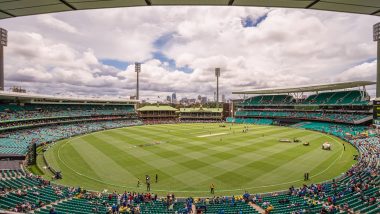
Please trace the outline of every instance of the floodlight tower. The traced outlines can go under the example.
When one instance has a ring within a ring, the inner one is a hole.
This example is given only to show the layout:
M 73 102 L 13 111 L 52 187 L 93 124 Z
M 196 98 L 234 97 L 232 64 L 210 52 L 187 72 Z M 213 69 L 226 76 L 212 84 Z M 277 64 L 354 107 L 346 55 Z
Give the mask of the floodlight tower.
M 215 75 L 217 79 L 217 83 L 216 98 L 216 105 L 217 103 L 216 107 L 220 106 L 219 105 L 219 82 L 220 72 L 220 68 L 215 68 Z
M 136 90 L 136 100 L 139 100 L 139 74 L 141 71 L 141 63 L 136 62 L 135 65 L 135 71 L 137 75 Z
M 0 28 L 0 91 L 4 91 L 4 58 L 3 47 L 6 46 L 7 46 L 7 30 Z
M 380 61 L 379 63 L 380 59 L 380 22 L 373 26 L 373 39 L 376 43 L 377 41 L 377 75 L 376 92 L 376 97 L 380 97 Z

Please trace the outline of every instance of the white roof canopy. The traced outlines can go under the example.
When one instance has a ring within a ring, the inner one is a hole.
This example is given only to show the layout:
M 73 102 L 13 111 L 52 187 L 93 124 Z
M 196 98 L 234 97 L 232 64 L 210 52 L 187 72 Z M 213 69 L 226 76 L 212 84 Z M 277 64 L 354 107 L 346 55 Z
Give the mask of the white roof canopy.
M 376 82 L 368 81 L 355 81 L 351 82 L 331 83 L 327 84 L 311 85 L 293 87 L 285 88 L 279 88 L 259 89 L 247 91 L 242 91 L 232 92 L 232 94 L 285 94 L 292 93 L 309 92 L 326 91 L 344 89 L 359 87 L 376 84 Z
M 120 104 L 134 104 L 138 102 L 137 100 L 133 100 L 118 98 L 111 99 L 103 98 L 95 98 L 77 97 L 59 96 L 45 95 L 30 93 L 20 93 L 12 92 L 0 91 L 0 100 L 11 100 L 18 101 L 35 103 L 38 102 L 42 102 L 65 103 L 87 103 Z
M 332 11 L 354 13 L 380 16 L 380 0 L 0 0 L 0 19 L 31 15 L 68 11 L 107 8 L 143 6 L 183 5 L 197 5 L 240 6 L 276 7 L 311 9 Z

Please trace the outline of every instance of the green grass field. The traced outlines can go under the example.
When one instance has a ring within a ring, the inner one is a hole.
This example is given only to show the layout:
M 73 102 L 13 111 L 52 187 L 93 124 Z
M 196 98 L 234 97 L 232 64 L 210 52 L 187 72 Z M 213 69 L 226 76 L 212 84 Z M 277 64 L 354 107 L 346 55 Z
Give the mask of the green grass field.
M 309 171 L 312 179 L 308 183 L 314 183 L 328 180 L 339 175 L 347 170 L 354 164 L 353 155 L 358 153 L 355 148 L 346 143 L 346 151 L 343 151 L 343 143 L 340 139 L 316 132 L 306 130 L 283 127 L 249 125 L 248 133 L 243 133 L 244 125 L 228 124 L 224 127 L 219 127 L 219 124 L 170 124 L 166 125 L 151 125 L 130 127 L 99 132 L 73 138 L 56 143 L 45 154 L 48 163 L 55 169 L 62 171 L 63 179 L 54 182 L 61 184 L 73 186 L 80 186 L 91 190 L 126 191 L 137 191 L 142 192 L 146 190 L 144 185 L 137 187 L 138 178 L 143 183 L 146 175 L 150 175 L 152 179 L 151 191 L 160 194 L 172 192 L 179 196 L 209 196 L 209 187 L 211 183 L 215 183 L 217 195 L 243 194 L 245 190 L 258 193 L 288 189 L 292 185 L 299 186 L 304 184 L 303 177 L 304 172 Z M 284 138 L 291 139 L 295 138 L 310 142 L 311 146 L 304 146 L 300 143 L 282 143 L 278 140 Z M 321 149 L 321 144 L 327 141 L 332 143 L 332 151 L 325 151 Z M 156 172 L 159 177 L 158 183 L 153 182 Z M 43 162 L 39 162 L 39 168 L 44 169 Z

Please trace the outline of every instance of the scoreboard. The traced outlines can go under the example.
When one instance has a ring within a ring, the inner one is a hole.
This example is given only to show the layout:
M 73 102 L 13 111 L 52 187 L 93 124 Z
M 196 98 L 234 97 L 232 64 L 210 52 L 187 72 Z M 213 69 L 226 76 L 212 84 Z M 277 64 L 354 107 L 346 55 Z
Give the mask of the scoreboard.
M 380 100 L 377 100 L 373 101 L 373 114 L 374 124 L 380 126 Z

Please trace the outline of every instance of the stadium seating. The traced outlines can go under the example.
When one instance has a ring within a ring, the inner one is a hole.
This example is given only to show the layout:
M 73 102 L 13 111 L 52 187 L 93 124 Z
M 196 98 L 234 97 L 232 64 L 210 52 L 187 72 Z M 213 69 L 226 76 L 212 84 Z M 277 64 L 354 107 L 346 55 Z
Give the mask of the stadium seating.
M 57 191 L 58 187 L 47 186 L 45 187 L 35 187 L 30 189 L 24 190 L 26 189 L 19 190 L 15 192 L 11 192 L 1 197 L 0 198 L 0 207 L 8 210 L 12 208 L 16 207 L 20 204 L 30 204 L 30 207 L 38 207 L 42 204 L 49 204 L 53 202 L 57 201 L 66 197 L 67 195 L 66 189 L 62 188 L 59 192 Z M 26 211 L 24 208 L 20 211 Z
M 299 212 L 303 210 L 309 210 L 311 214 L 312 213 L 317 213 L 321 210 L 322 206 L 321 204 L 314 204 L 309 202 L 308 200 L 301 197 L 283 194 L 283 195 L 268 196 L 262 198 L 260 203 L 258 203 L 263 209 L 267 210 L 269 206 L 272 206 L 273 210 L 269 213 L 286 213 Z
M 215 203 L 197 203 L 196 205 L 197 209 L 202 208 L 203 208 L 205 214 L 223 213 L 228 214 L 238 213 L 249 214 L 253 214 L 258 213 L 256 210 L 246 203 L 241 201 L 237 201 L 232 203 L 230 199 L 226 201 Z
M 114 195 L 110 201 L 107 196 L 103 195 L 95 198 L 79 198 L 75 197 L 71 199 L 64 200 L 54 205 L 51 205 L 34 212 L 40 214 L 48 214 L 52 207 L 58 214 L 63 213 L 71 213 L 75 214 L 90 213 L 106 213 L 110 210 L 112 210 L 112 206 L 116 206 L 118 204 L 118 197 Z M 150 200 L 145 202 L 134 202 L 127 204 L 120 203 L 117 210 L 121 213 L 132 213 L 132 210 L 142 214 L 166 214 L 183 213 L 181 211 L 185 204 L 184 202 L 178 202 L 171 208 L 166 205 L 164 201 L 158 200 Z M 139 210 L 139 212 L 136 211 Z
M 28 129 L 17 130 L 3 133 L 0 137 L 0 154 L 17 154 L 24 155 L 26 154 L 31 143 L 35 143 L 38 145 L 42 143 L 49 142 L 53 142 L 62 139 L 77 135 L 101 130 L 114 128 L 133 125 L 138 125 L 142 122 L 135 120 L 131 120 L 127 120 L 105 121 L 90 121 L 82 122 L 71 124 L 60 124 L 48 126 L 39 127 Z
M 152 201 L 152 202 L 140 204 L 140 209 L 142 214 L 153 214 L 157 213 L 168 214 L 178 213 L 185 205 L 185 204 L 180 202 L 174 203 L 172 207 L 168 207 L 163 201 Z
M 69 117 L 59 118 L 45 119 L 41 119 L 35 120 L 37 119 L 27 120 L 20 120 L 13 122 L 6 122 L 0 123 L 0 130 L 1 132 L 13 130 L 30 128 L 48 125 L 61 124 L 75 123 L 79 122 L 94 121 L 115 120 L 128 119 L 132 119 L 136 118 L 131 115 L 101 115 L 103 116 L 81 117 Z
M 23 105 L 5 104 L 0 104 L 0 154 L 8 154 L 25 155 L 31 143 L 37 143 L 37 145 L 41 143 L 54 141 L 76 135 L 99 130 L 118 127 L 134 124 L 129 122 L 136 118 L 135 110 L 133 105 L 107 105 L 85 104 L 27 104 Z
M 0 174 L 1 178 L 10 178 L 14 177 L 25 176 L 25 172 L 21 170 L 1 170 L 0 168 Z
M 117 199 L 113 197 L 110 202 L 108 199 L 99 198 L 99 199 L 74 198 L 73 198 L 66 200 L 60 202 L 55 205 L 50 205 L 37 211 L 35 211 L 35 213 L 44 214 L 49 214 L 49 211 L 53 208 L 58 213 L 70 213 L 74 214 L 89 213 L 107 213 L 108 210 L 107 207 L 110 204 L 115 204 Z M 103 203 L 106 202 L 108 203 Z
M 269 119 L 265 119 L 251 118 L 234 118 L 230 117 L 226 119 L 226 122 L 233 123 L 250 124 L 266 125 L 270 125 L 273 124 L 273 120 Z
M 0 200 L 0 209 L 10 210 L 18 212 L 25 212 L 55 201 L 62 199 L 69 196 L 68 192 L 68 188 L 55 186 L 51 186 L 50 182 L 35 176 L 31 175 L 27 175 L 21 170 L 3 170 L 1 173 L 0 187 L 1 191 Z
M 344 91 L 324 92 L 316 94 L 309 95 L 303 102 L 295 103 L 295 99 L 289 95 L 262 95 L 251 97 L 238 104 L 238 106 L 242 107 L 251 106 L 269 106 L 292 105 L 368 105 L 369 101 L 368 99 L 362 97 L 368 97 L 368 94 L 366 92 L 358 90 L 350 90 L 348 91 Z
M 310 95 L 302 104 L 324 105 L 363 105 L 368 104 L 368 100 L 362 100 L 363 94 L 364 92 L 357 90 L 352 90 L 350 91 L 326 92 Z M 363 95 L 368 96 L 368 93 Z
M 37 186 L 41 183 L 40 182 L 39 180 L 32 177 L 20 177 L 18 178 L 6 178 L 8 179 L 2 178 L 0 181 L 0 188 L 9 190 L 22 188 L 25 187 L 32 187 Z
M 294 125 L 295 127 L 313 130 L 321 132 L 328 133 L 341 138 L 346 139 L 347 139 L 352 136 L 356 136 L 368 129 L 367 128 L 366 126 L 358 126 L 342 124 L 338 124 L 322 122 L 305 122 Z
M 71 200 L 64 201 L 55 205 L 54 206 L 54 210 L 58 213 L 74 213 L 72 214 L 81 213 L 93 213 L 94 210 L 96 210 L 100 213 L 106 213 L 106 207 L 102 206 L 94 205 L 88 202 L 87 200 L 83 199 L 69 199 Z M 51 206 L 47 206 L 47 207 L 42 209 L 39 211 L 35 211 L 35 213 L 44 214 L 49 214 L 50 212 Z
M 274 105 L 291 104 L 293 101 L 294 100 L 292 96 L 286 95 L 260 95 L 262 96 L 257 96 L 249 98 L 240 103 L 239 106 L 246 106 L 265 105 Z
M 31 104 L 23 106 L 15 105 L 6 105 L 2 104 L 4 105 L 0 105 L 0 121 L 4 122 L 24 120 L 37 119 L 48 118 L 48 119 L 60 117 L 71 117 L 105 115 L 116 115 L 123 114 L 134 113 L 135 110 L 133 105 L 77 105 L 57 104 L 53 105 L 45 104 Z
M 317 111 L 274 111 L 266 110 L 268 111 L 258 110 L 245 110 L 241 109 L 235 112 L 235 117 L 260 117 L 267 118 L 291 118 L 309 120 L 316 120 L 327 121 L 338 122 L 353 123 L 360 120 L 367 118 L 372 115 L 367 114 L 351 113 L 337 113 Z

